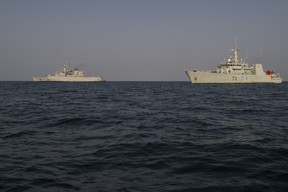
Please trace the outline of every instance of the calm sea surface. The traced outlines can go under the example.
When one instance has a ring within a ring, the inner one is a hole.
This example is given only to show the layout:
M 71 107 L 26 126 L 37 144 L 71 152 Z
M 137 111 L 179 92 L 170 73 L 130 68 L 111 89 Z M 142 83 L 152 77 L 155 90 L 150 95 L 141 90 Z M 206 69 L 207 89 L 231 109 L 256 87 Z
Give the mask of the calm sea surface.
M 288 191 L 288 83 L 269 85 L 194 85 L 188 82 L 122 82 L 88 83 L 0 82 L 0 191 L 42 191 L 46 192 L 63 191 L 100 191 L 104 192 L 117 191 L 121 192 L 142 191 L 153 192 L 166 191 L 170 192 L 175 191 L 222 191 L 260 191 Z

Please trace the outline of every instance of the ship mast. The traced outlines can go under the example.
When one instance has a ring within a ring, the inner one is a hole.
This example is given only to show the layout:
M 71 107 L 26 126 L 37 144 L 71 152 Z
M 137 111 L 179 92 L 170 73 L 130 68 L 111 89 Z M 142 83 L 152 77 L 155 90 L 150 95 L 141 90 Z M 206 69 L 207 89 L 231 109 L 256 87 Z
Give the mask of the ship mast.
M 260 48 L 260 61 L 262 65 L 262 45 Z
M 234 54 L 235 64 L 239 63 L 238 62 L 238 51 L 237 46 L 236 37 L 235 35 L 234 49 Z
M 66 73 L 68 68 L 69 63 L 67 61 L 64 65 L 64 67 L 63 72 Z

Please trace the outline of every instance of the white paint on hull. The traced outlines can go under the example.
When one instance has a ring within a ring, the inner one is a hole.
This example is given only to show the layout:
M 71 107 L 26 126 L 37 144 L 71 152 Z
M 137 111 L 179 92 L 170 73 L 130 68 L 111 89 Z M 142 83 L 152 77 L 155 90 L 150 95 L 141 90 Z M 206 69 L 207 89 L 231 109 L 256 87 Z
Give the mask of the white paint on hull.
M 279 78 L 272 78 L 268 75 L 265 74 L 261 75 L 243 75 L 229 74 L 215 73 L 207 71 L 202 71 L 188 70 L 186 71 L 185 71 L 188 77 L 192 83 L 282 83 L 282 78 L 278 77 Z
M 41 81 L 58 82 L 101 82 L 106 81 L 101 77 L 66 77 L 52 76 L 49 76 L 45 77 L 32 77 L 33 81 Z

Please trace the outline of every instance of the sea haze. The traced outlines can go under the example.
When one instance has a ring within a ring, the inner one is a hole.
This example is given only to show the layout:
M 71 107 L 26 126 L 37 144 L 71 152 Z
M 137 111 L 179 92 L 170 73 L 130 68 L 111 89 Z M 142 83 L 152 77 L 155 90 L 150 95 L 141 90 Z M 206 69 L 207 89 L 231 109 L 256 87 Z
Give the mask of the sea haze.
M 0 191 L 100 191 L 106 192 L 115 191 L 170 191 L 234 191 L 288 191 L 288 83 L 276 84 L 222 85 L 195 85 L 188 82 L 116 82 L 94 83 L 0 82 Z

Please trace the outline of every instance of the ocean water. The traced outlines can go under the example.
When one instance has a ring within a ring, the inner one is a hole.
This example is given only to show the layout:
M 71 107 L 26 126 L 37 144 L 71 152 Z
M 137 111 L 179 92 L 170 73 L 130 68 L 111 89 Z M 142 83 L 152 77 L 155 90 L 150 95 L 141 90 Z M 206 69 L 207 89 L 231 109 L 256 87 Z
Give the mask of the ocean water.
M 0 82 L 0 191 L 41 191 L 45 192 L 64 191 L 95 191 L 108 192 L 112 191 L 127 192 L 138 191 L 151 192 L 165 191 L 169 192 L 196 191 L 231 191 L 235 192 L 244 191 L 272 191 L 288 191 L 288 83 L 270 85 L 266 84 L 250 85 L 195 85 L 188 82 L 124 82 L 84 83 Z

